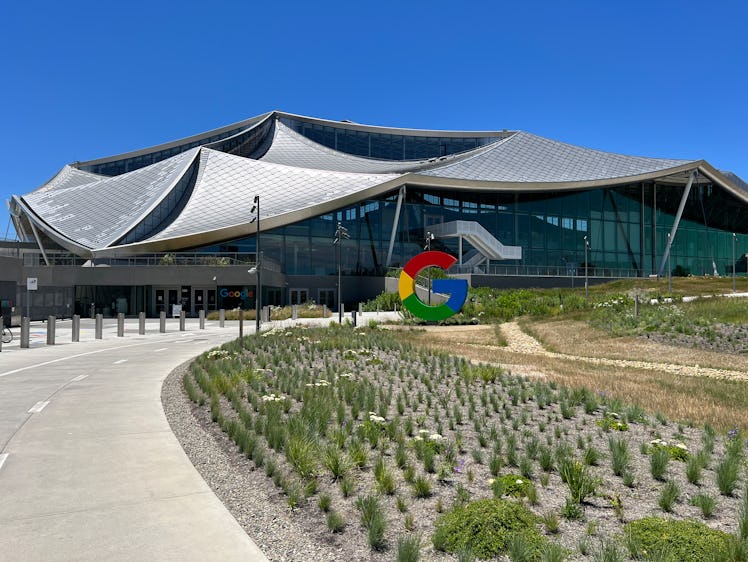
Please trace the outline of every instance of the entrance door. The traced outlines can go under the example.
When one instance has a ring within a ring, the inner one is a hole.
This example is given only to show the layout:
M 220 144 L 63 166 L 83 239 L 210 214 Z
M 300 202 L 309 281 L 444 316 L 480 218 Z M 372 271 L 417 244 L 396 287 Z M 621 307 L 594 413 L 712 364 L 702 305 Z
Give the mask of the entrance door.
M 318 301 L 320 305 L 326 305 L 330 309 L 336 309 L 337 305 L 335 293 L 336 293 L 335 289 L 319 289 L 318 293 L 319 299 Z
M 155 289 L 155 309 L 156 315 L 160 315 L 160 312 L 166 311 L 165 290 L 163 289 Z
M 300 288 L 289 289 L 289 305 L 300 305 L 305 303 L 309 300 L 308 295 L 308 290 Z
M 206 290 L 201 288 L 193 288 L 193 298 L 194 308 L 193 315 L 198 315 L 201 310 L 205 311 L 207 315 L 206 300 Z
M 180 304 L 179 295 L 179 289 L 168 289 L 168 305 L 166 310 L 167 316 L 171 316 L 173 313 L 173 305 Z

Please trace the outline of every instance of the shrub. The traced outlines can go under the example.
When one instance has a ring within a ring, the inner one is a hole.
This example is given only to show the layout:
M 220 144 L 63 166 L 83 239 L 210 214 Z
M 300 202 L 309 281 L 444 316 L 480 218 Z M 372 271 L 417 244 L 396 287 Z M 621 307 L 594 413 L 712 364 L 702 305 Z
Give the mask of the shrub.
M 724 457 L 717 466 L 716 471 L 716 482 L 721 494 L 725 496 L 732 496 L 736 487 L 737 487 L 738 475 L 740 463 L 738 459 L 728 455 Z
M 597 426 L 601 428 L 605 431 L 619 431 L 623 432 L 628 430 L 628 425 L 624 422 L 620 420 L 618 414 L 614 413 L 606 413 L 602 419 L 595 422 Z
M 658 505 L 666 512 L 671 512 L 674 502 L 678 499 L 680 492 L 676 483 L 671 480 L 666 483 L 658 500 Z
M 326 522 L 329 530 L 334 533 L 339 533 L 343 531 L 346 525 L 345 521 L 342 516 L 338 513 L 334 511 L 330 511 L 327 515 Z
M 426 498 L 431 496 L 432 490 L 432 484 L 429 478 L 423 475 L 418 475 L 414 480 L 412 484 L 413 492 L 414 496 L 418 498 Z
M 701 508 L 702 514 L 705 518 L 710 518 L 712 515 L 716 506 L 716 500 L 714 497 L 704 494 L 699 494 L 691 498 L 690 503 L 692 505 Z
M 721 531 L 712 529 L 702 523 L 694 521 L 684 521 L 668 520 L 657 517 L 648 517 L 630 522 L 624 527 L 630 552 L 633 557 L 642 556 L 644 552 L 668 552 L 674 560 L 682 562 L 701 562 L 708 559 L 717 553 L 726 551 L 730 540 L 730 535 Z
M 286 447 L 286 458 L 291 465 L 302 478 L 307 478 L 313 476 L 317 465 L 318 449 L 315 442 L 309 438 L 298 436 L 291 436 Z
M 340 451 L 335 445 L 329 445 L 325 450 L 322 459 L 323 464 L 331 473 L 334 481 L 344 477 L 347 473 L 350 467 L 348 460 L 342 451 Z
M 332 500 L 330 495 L 326 494 L 321 494 L 318 499 L 318 506 L 320 510 L 326 513 L 330 511 L 331 504 Z
M 609 447 L 611 454 L 611 460 L 613 472 L 617 476 L 621 476 L 628 471 L 631 460 L 631 455 L 628 448 L 628 442 L 622 438 L 615 438 L 611 437 L 609 440 Z
M 686 476 L 689 483 L 693 484 L 698 485 L 701 478 L 702 472 L 702 464 L 701 459 L 697 456 L 689 458 L 686 464 Z
M 415 535 L 413 536 L 399 537 L 397 547 L 397 562 L 417 562 L 420 558 L 421 539 L 419 535 Z
M 494 497 L 499 498 L 503 496 L 510 496 L 518 498 L 528 497 L 533 486 L 531 481 L 516 474 L 510 473 L 495 479 L 491 482 Z
M 559 465 L 559 473 L 562 479 L 569 488 L 571 500 L 578 504 L 583 502 L 587 496 L 593 495 L 596 490 L 598 482 L 590 473 L 588 467 L 584 464 L 575 460 L 564 459 Z
M 542 515 L 541 518 L 543 524 L 548 532 L 552 534 L 555 534 L 559 532 L 559 520 L 558 515 L 554 512 L 550 511 Z
M 357 498 L 356 506 L 361 512 L 361 517 L 362 523 L 367 530 L 367 538 L 372 549 L 377 550 L 383 549 L 385 544 L 384 535 L 386 528 L 386 522 L 383 511 L 377 496 L 373 495 L 368 495 Z
M 562 562 L 568 558 L 568 552 L 562 546 L 556 543 L 548 542 L 542 548 L 540 559 L 541 562 Z
M 668 450 L 663 448 L 656 448 L 653 452 L 650 458 L 650 468 L 653 478 L 657 480 L 664 481 L 667 470 L 668 461 L 670 460 L 670 456 Z
M 594 560 L 597 562 L 625 562 L 622 554 L 615 542 L 611 541 L 605 541 L 600 544 L 599 549 L 594 554 Z
M 525 538 L 533 557 L 537 557 L 545 541 L 536 528 L 537 517 L 524 506 L 511 501 L 498 499 L 482 499 L 462 506 L 458 506 L 439 517 L 436 522 L 433 542 L 437 550 L 455 552 L 461 549 L 468 549 L 476 556 L 483 559 L 493 558 L 508 551 L 509 542 L 512 536 L 519 534 Z

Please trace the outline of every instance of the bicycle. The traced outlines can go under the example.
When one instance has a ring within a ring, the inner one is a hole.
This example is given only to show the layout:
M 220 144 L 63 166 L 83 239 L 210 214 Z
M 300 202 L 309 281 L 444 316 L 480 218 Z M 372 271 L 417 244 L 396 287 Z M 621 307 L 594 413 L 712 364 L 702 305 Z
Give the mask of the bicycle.
M 6 344 L 12 342 L 13 338 L 13 336 L 12 332 L 9 328 L 3 327 L 2 330 L 2 343 Z

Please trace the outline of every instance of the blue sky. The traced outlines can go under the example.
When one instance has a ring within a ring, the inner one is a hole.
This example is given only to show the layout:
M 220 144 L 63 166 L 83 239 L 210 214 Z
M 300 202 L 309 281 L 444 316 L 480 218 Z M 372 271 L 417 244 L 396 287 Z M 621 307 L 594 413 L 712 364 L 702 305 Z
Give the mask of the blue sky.
M 701 158 L 748 179 L 748 4 L 742 1 L 634 0 L 624 3 L 582 1 L 468 2 L 415 1 L 343 2 L 252 2 L 248 1 L 178 2 L 72 2 L 3 2 L 0 6 L 0 45 L 4 63 L 0 105 L 0 195 L 25 194 L 44 182 L 65 164 L 125 152 L 195 134 L 274 109 L 332 119 L 346 119 L 374 125 L 445 129 L 519 129 L 563 141 L 608 151 L 658 157 Z M 0 238 L 5 235 L 8 219 L 4 206 Z

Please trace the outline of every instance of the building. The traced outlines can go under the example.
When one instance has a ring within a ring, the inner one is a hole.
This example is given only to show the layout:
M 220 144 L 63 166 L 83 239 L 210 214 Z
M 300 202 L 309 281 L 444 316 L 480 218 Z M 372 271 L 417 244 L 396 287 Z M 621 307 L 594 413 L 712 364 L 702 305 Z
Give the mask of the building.
M 67 165 L 40 188 L 9 200 L 9 210 L 22 243 L 15 246 L 15 258 L 23 263 L 15 302 L 24 304 L 23 277 L 34 274 L 50 296 L 36 295 L 37 304 L 62 303 L 68 311 L 134 314 L 145 309 L 151 315 L 180 302 L 192 314 L 203 308 L 254 306 L 258 231 L 264 304 L 288 304 L 311 300 L 332 305 L 337 302 L 337 249 L 332 240 L 339 222 L 351 236 L 341 245 L 344 299 L 349 304 L 381 292 L 388 269 L 400 266 L 425 247 L 427 233 L 432 247 L 459 257 L 454 272 L 467 275 L 473 285 L 566 284 L 577 275 L 604 278 L 661 275 L 669 269 L 701 275 L 730 274 L 736 256 L 746 253 L 742 235 L 748 232 L 748 185 L 732 173 L 717 170 L 704 160 L 680 160 L 620 155 L 574 146 L 521 131 L 430 131 L 379 127 L 319 119 L 274 111 L 220 129 L 136 152 Z

